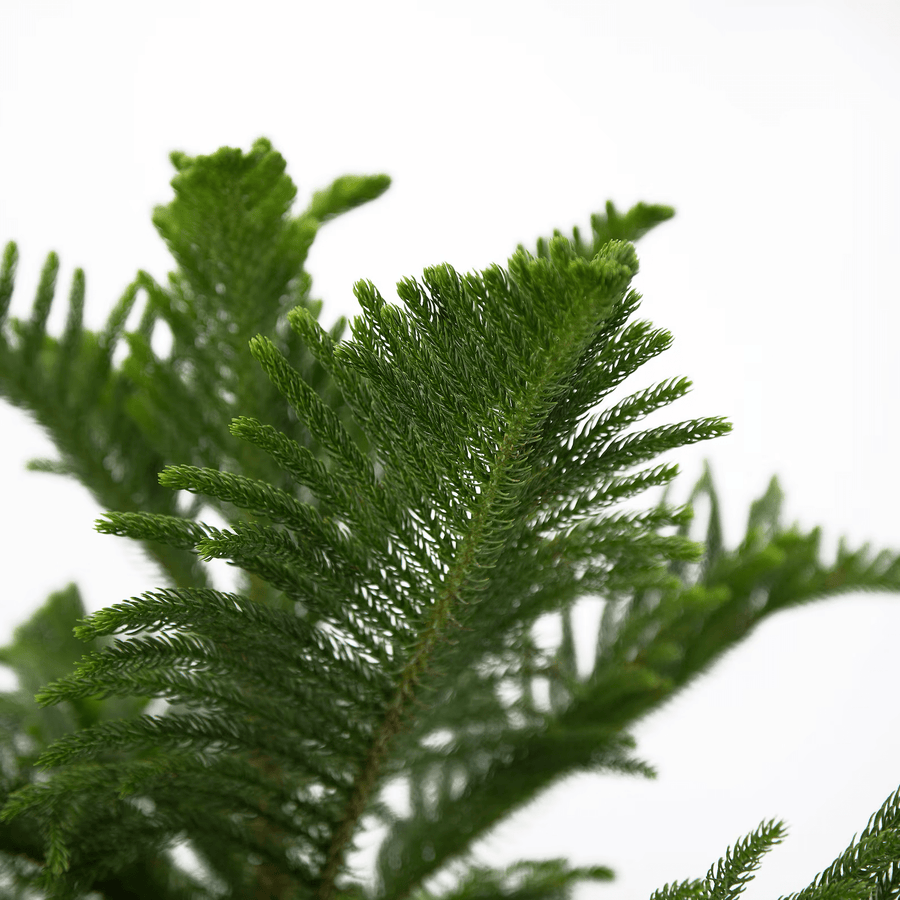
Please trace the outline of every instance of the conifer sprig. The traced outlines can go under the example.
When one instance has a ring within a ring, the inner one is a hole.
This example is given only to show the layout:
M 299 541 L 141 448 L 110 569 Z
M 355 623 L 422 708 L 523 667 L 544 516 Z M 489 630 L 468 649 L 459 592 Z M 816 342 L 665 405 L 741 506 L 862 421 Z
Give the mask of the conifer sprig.
M 508 587 L 491 576 L 512 539 L 525 583 L 540 584 L 547 540 L 526 514 L 534 508 L 533 478 L 541 470 L 545 506 L 566 466 L 545 464 L 555 448 L 559 458 L 577 417 L 552 414 L 574 396 L 590 407 L 584 391 L 606 391 L 583 357 L 599 356 L 609 340 L 597 340 L 606 320 L 633 298 L 626 289 L 638 265 L 631 245 L 612 242 L 591 261 L 581 259 L 563 239 L 556 238 L 546 260 L 518 253 L 508 267 L 460 278 L 448 267 L 427 271 L 424 287 L 405 282 L 406 310 L 385 304 L 369 285 L 358 288 L 364 314 L 354 322 L 354 341 L 335 346 L 307 313 L 291 318 L 302 333 L 314 332 L 314 352 L 340 385 L 354 386 L 353 409 L 379 464 L 379 474 L 338 419 L 270 341 L 255 339 L 250 348 L 342 477 L 343 488 L 329 492 L 330 517 L 261 481 L 191 466 L 169 467 L 159 479 L 169 487 L 200 492 L 269 522 L 238 521 L 228 530 L 178 524 L 170 517 L 124 513 L 106 518 L 103 529 L 183 546 L 194 537 L 200 555 L 227 557 L 292 597 L 319 630 L 328 631 L 393 682 L 387 697 L 373 708 L 371 693 L 362 704 L 349 688 L 359 674 L 347 670 L 348 653 L 324 659 L 317 705 L 298 686 L 289 698 L 308 725 L 334 687 L 331 722 L 320 721 L 311 740 L 286 716 L 276 725 L 280 687 L 221 636 L 225 626 L 188 623 L 189 633 L 139 637 L 96 654 L 72 678 L 57 682 L 41 696 L 45 703 L 93 693 L 149 692 L 201 711 L 100 726 L 59 741 L 43 758 L 48 765 L 71 765 L 123 747 L 165 753 L 191 746 L 200 755 L 213 743 L 240 756 L 259 746 L 279 764 L 318 784 L 345 808 L 322 859 L 310 858 L 321 898 L 331 896 L 355 830 L 388 772 L 395 738 L 416 718 L 416 704 L 427 703 L 422 680 L 432 692 L 495 648 L 506 651 L 538 613 L 575 600 L 578 590 L 561 593 L 524 616 L 502 618 Z M 592 727 L 580 740 L 609 765 L 625 765 L 614 730 Z M 670 430 L 652 439 L 653 451 L 728 430 L 720 419 L 694 430 Z M 651 557 L 685 552 L 685 544 L 653 537 Z M 486 357 L 485 328 L 505 334 L 502 351 Z M 376 510 L 377 520 L 356 514 L 348 487 Z M 533 726 L 523 738 L 534 755 L 559 749 L 554 739 L 544 752 Z M 340 754 L 326 746 L 353 731 L 370 735 L 367 745 L 344 739 Z M 294 646 L 293 667 L 308 665 L 309 637 Z M 602 542 L 577 536 L 580 555 L 602 554 Z M 392 547 L 392 564 L 381 566 L 368 547 Z M 613 434 L 641 414 L 633 398 L 631 412 L 606 431 Z M 645 524 L 634 523 L 632 555 L 638 555 Z M 648 411 L 660 405 L 664 390 L 643 395 Z M 555 554 L 566 549 L 563 536 L 552 536 Z M 560 529 L 567 519 L 560 510 L 552 525 Z
M 867 827 L 835 861 L 830 867 L 818 875 L 808 887 L 799 892 L 780 897 L 779 900 L 891 900 L 900 895 L 900 875 L 897 864 L 900 859 L 900 789 L 889 796 L 878 812 L 871 817 Z M 727 851 L 725 856 L 709 870 L 705 878 L 672 883 L 654 892 L 649 900 L 738 900 L 765 853 L 784 839 L 785 829 L 782 823 L 771 821 L 762 824 L 753 832 Z
M 704 879 L 672 883 L 653 893 L 650 900 L 738 900 L 747 884 L 751 881 L 763 855 L 775 845 L 783 840 L 785 830 L 782 823 L 772 821 L 763 823 L 752 833 L 727 850 L 725 856 L 715 865 L 711 867 Z
M 68 636 L 51 659 L 40 649 L 48 621 L 68 634 L 83 612 L 75 590 L 56 596 L 0 657 L 15 666 L 30 697 L 0 698 L 0 713 L 14 723 L 0 753 L 7 802 L 0 816 L 0 866 L 56 898 L 117 897 L 402 900 L 566 899 L 576 880 L 610 878 L 606 867 L 571 868 L 563 860 L 525 861 L 496 872 L 472 861 L 472 844 L 512 812 L 572 772 L 608 770 L 653 777 L 654 769 L 634 756 L 628 728 L 707 669 L 769 614 L 798 603 L 855 589 L 900 590 L 900 554 L 841 547 L 833 564 L 819 561 L 819 533 L 783 527 L 778 482 L 751 508 L 746 538 L 733 551 L 724 546 L 712 477 L 707 470 L 690 497 L 710 500 L 705 542 L 691 539 L 691 506 L 622 511 L 616 504 L 671 481 L 677 467 L 652 461 L 662 452 L 728 433 L 722 417 L 632 429 L 690 389 L 684 377 L 613 396 L 626 379 L 672 343 L 668 332 L 632 319 L 641 298 L 628 286 L 638 267 L 632 242 L 673 211 L 647 204 L 591 217 L 591 237 L 556 235 L 484 272 L 462 275 L 442 265 L 398 284 L 399 307 L 361 281 L 351 340 L 321 329 L 303 265 L 319 225 L 383 192 L 387 178 L 339 178 L 296 217 L 289 212 L 296 190 L 267 140 L 246 154 L 226 148 L 206 158 L 173 153 L 175 200 L 153 216 L 178 265 L 165 288 L 141 272 L 97 335 L 83 329 L 84 274 L 73 278 L 67 323 L 59 340 L 45 333 L 59 262 L 49 257 L 29 320 L 7 319 L 17 256 L 10 244 L 0 270 L 0 391 L 44 423 L 62 456 L 37 467 L 79 478 L 107 508 L 98 530 L 139 540 L 163 566 L 171 585 L 95 613 L 74 628 L 90 650 L 78 665 Z M 848 851 L 801 898 L 896 896 L 896 794 Z M 736 899 L 782 826 L 766 822 L 699 880 L 666 886 L 656 898 Z M 592 660 L 577 660 L 572 609 L 581 599 L 600 595 L 604 607 Z M 372 883 L 364 884 L 349 865 L 357 838 L 374 818 L 385 828 Z M 210 589 L 203 560 L 226 559 L 244 572 L 234 593 Z M 188 840 L 209 878 L 189 877 L 168 855 L 174 841 Z M 556 646 L 538 647 L 534 625 L 552 615 L 562 626 Z M 384 790 L 401 781 L 409 792 L 409 810 L 393 809 Z M 172 351 L 160 356 L 150 343 L 158 324 L 171 331 Z M 220 512 L 226 527 L 194 521 L 204 507 Z M 123 335 L 131 352 L 117 369 L 112 354 Z M 456 885 L 439 891 L 432 877 L 453 873 Z M 140 323 L 128 332 L 129 311 L 143 301 Z M 18 729 L 33 742 L 23 755 Z

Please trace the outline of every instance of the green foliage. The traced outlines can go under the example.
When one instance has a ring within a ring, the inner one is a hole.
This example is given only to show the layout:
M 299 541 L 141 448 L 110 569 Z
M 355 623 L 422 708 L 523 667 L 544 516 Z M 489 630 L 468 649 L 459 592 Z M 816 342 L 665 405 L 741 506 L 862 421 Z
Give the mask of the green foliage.
M 866 829 L 829 868 L 817 876 L 807 888 L 779 900 L 889 900 L 900 896 L 900 789 L 887 799 L 879 811 L 872 816 Z M 758 829 L 727 851 L 725 856 L 709 870 L 705 879 L 677 882 L 666 886 L 652 895 L 651 900 L 737 900 L 760 862 L 761 856 L 784 838 L 785 830 L 782 822 L 761 823 Z
M 683 508 L 665 502 L 677 466 L 656 461 L 662 453 L 730 431 L 722 417 L 634 428 L 689 390 L 684 377 L 624 393 L 624 381 L 670 345 L 671 335 L 633 318 L 641 298 L 629 287 L 638 265 L 632 242 L 673 211 L 645 204 L 592 217 L 590 239 L 559 234 L 480 273 L 459 274 L 445 264 L 397 285 L 401 305 L 389 304 L 369 282 L 356 285 L 361 311 L 344 341 L 344 323 L 323 331 L 304 265 L 319 225 L 381 194 L 388 178 L 343 177 L 314 195 L 306 213 L 290 215 L 296 189 L 267 140 L 247 152 L 225 148 L 206 158 L 173 154 L 175 199 L 153 217 L 177 264 L 165 287 L 140 272 L 98 335 L 83 329 L 84 276 L 76 272 L 63 336 L 46 334 L 59 260 L 48 258 L 29 320 L 9 319 L 0 331 L 0 392 L 45 427 L 61 456 L 33 467 L 77 478 L 106 509 L 98 530 L 139 541 L 160 567 L 168 584 L 86 617 L 75 587 L 53 597 L 0 657 L 19 674 L 20 692 L 2 698 L 7 727 L 0 842 L 11 891 L 37 887 L 51 897 L 258 898 L 566 898 L 578 880 L 611 878 L 606 867 L 573 868 L 562 860 L 522 861 L 501 872 L 474 864 L 471 845 L 511 813 L 572 772 L 613 770 L 653 778 L 653 768 L 635 757 L 631 728 L 779 609 L 849 590 L 900 588 L 900 555 L 842 548 L 831 564 L 819 561 L 819 533 L 783 528 L 777 481 L 751 509 L 745 540 L 732 551 L 723 546 L 717 495 L 708 469 Z M 839 886 L 896 896 L 896 795 L 855 845 L 802 896 L 822 900 Z M 705 879 L 666 886 L 656 898 L 736 899 L 782 828 L 769 822 L 731 849 Z M 588 672 L 577 667 L 571 613 L 578 602 L 602 602 L 603 614 Z M 374 872 L 363 878 L 348 862 L 363 829 L 376 825 L 384 832 Z M 207 562 L 221 558 L 240 568 L 242 580 L 231 594 L 211 588 Z M 0 322 L 8 316 L 17 256 L 9 244 L 0 276 Z M 691 539 L 692 505 L 704 495 L 711 509 L 702 545 Z M 559 619 L 562 638 L 550 650 L 538 646 L 535 627 L 549 617 Z M 622 503 L 655 486 L 667 489 L 654 507 L 626 513 Z M 196 854 L 201 870 L 189 874 L 171 852 L 180 843 Z M 398 784 L 409 794 L 401 812 L 388 799 Z M 202 522 L 204 510 L 219 513 L 226 527 Z M 153 338 L 157 325 L 167 329 L 170 347 Z
M 743 889 L 752 878 L 752 872 L 758 868 L 762 855 L 782 840 L 785 826 L 775 821 L 761 824 L 755 831 L 727 851 L 725 856 L 709 870 L 705 879 L 674 883 L 654 892 L 650 900 L 736 900 L 743 893 Z

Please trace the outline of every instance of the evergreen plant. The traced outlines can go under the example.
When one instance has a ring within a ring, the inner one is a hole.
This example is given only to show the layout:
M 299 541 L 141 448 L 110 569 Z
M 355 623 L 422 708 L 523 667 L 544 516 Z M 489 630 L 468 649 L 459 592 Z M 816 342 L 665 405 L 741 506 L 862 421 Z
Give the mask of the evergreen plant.
M 281 156 L 262 138 L 246 153 L 226 147 L 206 158 L 174 153 L 174 199 L 152 216 L 176 263 L 165 285 L 140 271 L 98 333 L 83 328 L 84 274 L 75 271 L 63 333 L 46 333 L 60 262 L 49 254 L 29 318 L 9 315 L 18 250 L 7 245 L 0 275 L 0 393 L 43 427 L 59 454 L 29 467 L 78 480 L 104 510 L 98 530 L 141 542 L 165 585 L 88 616 L 74 584 L 54 593 L 0 656 L 18 675 L 19 689 L 0 697 L 0 859 L 5 897 L 279 900 L 563 900 L 580 879 L 610 880 L 612 870 L 541 858 L 494 870 L 473 860 L 472 845 L 511 813 L 572 772 L 618 771 L 652 778 L 653 768 L 634 756 L 629 728 L 682 689 L 775 612 L 845 591 L 900 589 L 900 554 L 839 547 L 835 560 L 820 562 L 820 532 L 782 526 L 777 480 L 751 508 L 745 537 L 735 549 L 723 545 L 718 499 L 708 468 L 682 507 L 666 502 L 677 465 L 656 461 L 665 451 L 726 434 L 731 426 L 720 416 L 637 430 L 632 426 L 689 391 L 685 377 L 625 393 L 619 386 L 672 342 L 670 334 L 634 317 L 641 299 L 629 285 L 638 268 L 633 242 L 673 212 L 645 204 L 592 216 L 590 234 L 553 235 L 496 267 L 463 276 L 444 264 L 398 284 L 399 306 L 386 302 L 370 282 L 355 287 L 361 310 L 344 340 L 345 320 L 324 331 L 304 263 L 320 226 L 385 191 L 387 176 L 340 178 L 292 215 L 296 191 Z M 900 897 L 900 791 L 891 795 L 843 856 L 791 900 Z M 739 896 L 766 850 L 785 836 L 782 823 L 765 821 L 698 880 L 669 884 L 654 900 L 722 900 Z M 577 666 L 572 611 L 577 602 L 598 603 L 603 611 L 588 671 Z M 373 872 L 359 872 L 350 859 L 364 829 L 383 835 Z M 207 562 L 229 560 L 240 572 L 233 592 L 214 588 Z M 702 497 L 709 507 L 703 542 L 691 539 L 692 507 Z M 664 487 L 659 501 L 638 513 L 622 505 L 647 489 Z M 555 618 L 562 638 L 548 648 L 537 629 Z M 191 849 L 198 865 L 182 866 L 177 845 Z M 399 785 L 409 803 L 392 801 Z

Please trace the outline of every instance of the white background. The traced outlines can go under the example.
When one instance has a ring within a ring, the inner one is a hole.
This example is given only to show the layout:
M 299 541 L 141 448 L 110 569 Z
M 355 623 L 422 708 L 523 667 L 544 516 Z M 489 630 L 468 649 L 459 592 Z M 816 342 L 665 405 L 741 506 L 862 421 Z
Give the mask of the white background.
M 97 328 L 139 266 L 164 279 L 170 261 L 150 222 L 151 206 L 171 199 L 169 150 L 203 154 L 269 136 L 301 190 L 297 206 L 339 174 L 388 172 L 395 182 L 385 197 L 324 228 L 309 264 L 328 321 L 355 310 L 352 283 L 370 277 L 388 297 L 397 279 L 444 260 L 465 271 L 505 260 L 516 244 L 587 220 L 609 197 L 623 210 L 638 200 L 674 204 L 678 216 L 640 242 L 642 316 L 674 332 L 675 347 L 633 378 L 634 390 L 682 373 L 696 388 L 670 411 L 670 421 L 722 413 L 734 422 L 734 434 L 681 452 L 680 501 L 709 456 L 722 493 L 727 541 L 739 541 L 749 505 L 777 472 L 787 493 L 787 520 L 824 528 L 826 553 L 843 533 L 853 542 L 900 548 L 898 457 L 898 150 L 900 146 L 900 7 L 895 0 L 579 2 L 563 0 L 281 3 L 160 2 L 148 3 L 0 1 L 0 240 L 16 239 L 22 255 L 13 312 L 26 317 L 45 253 L 57 249 L 64 262 L 52 327 L 61 328 L 71 270 L 82 265 L 88 276 L 88 324 Z M 731 843 L 771 816 L 786 819 L 791 836 L 768 856 L 745 896 L 753 900 L 801 889 L 840 852 L 900 781 L 896 654 L 900 596 L 869 594 L 843 597 L 772 619 L 701 681 L 638 727 L 639 753 L 660 770 L 656 782 L 592 775 L 561 785 L 502 827 L 478 849 L 488 863 L 564 855 L 576 862 L 613 865 L 618 881 L 584 887 L 579 897 L 643 900 L 666 881 L 701 876 Z M 75 580 L 92 610 L 155 586 L 157 574 L 126 542 L 92 532 L 98 510 L 79 486 L 22 470 L 28 458 L 54 455 L 48 440 L 18 410 L 0 406 L 2 602 L 0 641 L 53 591 Z

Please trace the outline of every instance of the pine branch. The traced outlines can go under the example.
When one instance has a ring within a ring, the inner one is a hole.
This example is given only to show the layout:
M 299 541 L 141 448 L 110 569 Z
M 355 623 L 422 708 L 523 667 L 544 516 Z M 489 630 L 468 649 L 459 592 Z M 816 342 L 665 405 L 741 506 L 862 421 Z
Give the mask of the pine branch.
M 828 869 L 818 875 L 809 886 L 780 900 L 889 900 L 900 895 L 900 874 L 898 864 L 900 857 L 900 789 L 897 789 L 870 819 L 868 826 L 835 861 Z M 752 877 L 764 853 L 783 840 L 785 829 L 781 823 L 772 821 L 760 825 L 757 830 L 727 850 L 726 855 L 710 868 L 705 879 L 674 883 L 654 892 L 650 900 L 737 900 Z
M 780 900 L 831 900 L 836 897 L 859 898 L 866 900 L 887 900 L 900 896 L 900 795 L 900 788 L 888 797 L 880 809 L 872 815 L 866 828 L 835 861 L 830 867 L 818 875 L 806 889 Z
M 746 885 L 753 877 L 753 873 L 759 866 L 762 856 L 773 846 L 781 842 L 785 833 L 783 823 L 773 821 L 762 823 L 757 830 L 740 841 L 726 852 L 726 856 L 710 869 L 706 877 L 709 900 L 737 900 Z
M 762 856 L 773 846 L 781 842 L 785 832 L 782 823 L 772 821 L 762 824 L 752 833 L 727 850 L 725 855 L 716 865 L 712 866 L 703 880 L 689 880 L 674 883 L 654 892 L 650 900 L 738 900 L 758 867 Z
M 519 863 L 500 873 L 468 860 L 472 842 L 551 784 L 574 772 L 612 770 L 653 777 L 653 768 L 632 756 L 631 726 L 703 672 L 769 614 L 844 590 L 900 590 L 900 554 L 841 547 L 833 564 L 819 561 L 819 533 L 782 527 L 777 481 L 751 509 L 746 538 L 732 551 L 724 546 L 713 479 L 707 470 L 684 506 L 623 513 L 615 504 L 673 479 L 676 466 L 651 462 L 661 453 L 730 431 L 721 417 L 633 430 L 641 420 L 685 395 L 691 383 L 680 377 L 609 399 L 623 381 L 670 345 L 672 335 L 632 318 L 641 298 L 628 288 L 638 264 L 631 242 L 673 213 L 668 207 L 639 206 L 591 217 L 591 236 L 540 240 L 534 256 L 521 248 L 505 266 L 463 276 L 442 265 L 397 285 L 402 307 L 387 303 L 371 283 L 356 285 L 362 310 L 345 341 L 343 320 L 325 333 L 303 264 L 320 224 L 382 193 L 387 177 L 338 179 L 295 218 L 288 213 L 296 191 L 272 145 L 262 139 L 246 154 L 226 148 L 207 158 L 173 154 L 175 199 L 153 216 L 178 265 L 165 287 L 141 272 L 97 335 L 83 329 L 84 277 L 75 273 L 62 337 L 45 333 L 59 262 L 50 255 L 28 321 L 7 320 L 16 263 L 15 246 L 7 247 L 0 273 L 0 390 L 44 424 L 62 455 L 33 467 L 76 477 L 107 507 L 98 530 L 140 541 L 161 562 L 173 584 L 93 614 L 74 631 L 92 646 L 79 663 L 67 636 L 63 658 L 43 660 L 29 631 L 4 655 L 42 706 L 0 697 L 0 713 L 10 722 L 8 750 L 35 723 L 40 740 L 6 777 L 0 843 L 23 883 L 75 900 L 93 890 L 124 897 L 135 878 L 139 896 L 383 900 L 431 900 L 430 877 L 457 870 L 446 900 L 513 897 L 565 900 L 577 879 L 611 877 L 605 867 L 569 868 L 560 860 Z M 852 847 L 802 897 L 896 896 L 896 794 Z M 764 823 L 699 880 L 665 886 L 655 897 L 735 900 L 766 849 L 781 839 L 781 825 Z M 372 895 L 354 880 L 346 862 L 371 815 L 387 825 Z M 593 664 L 585 674 L 577 666 L 571 611 L 579 599 L 600 595 L 604 607 Z M 208 589 L 200 560 L 225 559 L 244 572 L 235 594 Z M 208 872 L 204 882 L 181 873 L 166 854 L 174 841 L 186 838 Z M 711 501 L 704 546 L 690 539 L 691 504 L 704 495 Z M 559 645 L 538 650 L 533 626 L 547 615 L 560 618 Z M 401 816 L 386 803 L 384 787 L 402 778 L 410 793 L 410 813 Z M 70 633 L 76 595 L 53 599 L 49 621 Z M 172 351 L 157 356 L 151 340 L 158 324 L 172 332 Z M 193 520 L 204 507 L 223 514 L 224 529 Z M 164 714 L 142 714 L 149 696 L 168 701 Z M 130 354 L 116 369 L 112 352 L 123 337 Z M 130 310 L 142 306 L 138 328 L 125 330 Z M 186 510 L 175 492 L 196 496 Z
M 462 279 L 446 267 L 426 273 L 427 290 L 406 283 L 408 313 L 386 305 L 370 287 L 358 289 L 367 316 L 354 322 L 354 342 L 335 345 L 307 313 L 290 317 L 321 363 L 347 394 L 371 445 L 379 450 L 380 477 L 335 414 L 293 369 L 271 341 L 254 340 L 252 351 L 315 440 L 326 449 L 342 480 L 333 484 L 292 444 L 242 419 L 236 426 L 314 476 L 307 489 L 324 488 L 330 517 L 259 480 L 186 465 L 167 469 L 160 479 L 170 487 L 200 492 L 270 521 L 239 523 L 227 531 L 179 523 L 175 517 L 121 513 L 109 516 L 101 528 L 233 560 L 264 577 L 299 602 L 310 621 L 302 644 L 271 641 L 294 672 L 309 665 L 310 638 L 327 626 L 339 643 L 358 649 L 323 658 L 336 701 L 311 742 L 279 715 L 278 680 L 267 679 L 248 653 L 236 651 L 227 631 L 238 599 L 221 596 L 206 610 L 205 623 L 182 618 L 190 633 L 136 638 L 89 658 L 73 678 L 59 680 L 41 696 L 46 703 L 81 696 L 149 692 L 186 706 L 179 715 L 106 724 L 63 738 L 43 756 L 44 765 L 73 767 L 122 749 L 165 754 L 216 746 L 240 758 L 260 747 L 286 769 L 318 784 L 344 806 L 320 863 L 310 857 L 320 897 L 331 896 L 359 820 L 376 800 L 399 735 L 414 722 L 424 682 L 442 678 L 438 660 L 459 672 L 484 653 L 494 627 L 491 575 L 513 538 L 523 551 L 547 542 L 522 513 L 534 508 L 531 484 L 538 470 L 551 489 L 567 470 L 549 471 L 543 460 L 560 441 L 564 416 L 551 416 L 570 397 L 605 388 L 591 379 L 583 356 L 603 352 L 597 330 L 626 303 L 628 280 L 637 266 L 630 246 L 612 243 L 590 263 L 579 259 L 564 241 L 557 240 L 548 261 L 516 255 L 507 274 L 497 269 Z M 513 365 L 513 380 L 505 386 L 484 372 L 482 331 L 469 323 L 483 315 L 508 337 L 505 354 L 492 360 L 488 372 Z M 91 635 L 126 624 L 133 631 L 147 620 L 127 618 L 164 598 L 157 594 L 118 610 L 119 620 L 101 616 L 90 627 Z M 609 746 L 607 764 L 631 766 L 616 748 L 615 734 L 588 728 L 579 743 L 564 735 L 571 748 Z M 391 690 L 353 696 L 360 664 L 375 667 L 374 687 L 390 672 Z M 695 433 L 677 429 L 659 433 L 638 456 L 693 439 Z M 347 735 L 351 723 L 338 715 L 346 702 L 367 743 L 344 742 L 340 753 L 327 734 Z M 529 753 L 557 756 L 561 739 L 525 734 Z M 312 695 L 284 684 L 303 721 L 315 722 Z M 438 454 L 437 440 L 470 449 L 471 469 L 455 455 Z M 468 410 L 446 388 L 465 383 L 475 404 Z M 38 802 L 39 793 L 25 791 L 9 811 Z M 642 395 L 647 409 L 660 405 L 663 393 Z M 448 344 L 447 317 L 463 324 Z M 619 427 L 641 415 L 637 398 Z M 541 569 L 540 555 L 527 564 L 533 580 Z M 157 607 L 154 620 L 175 624 Z M 723 431 L 718 423 L 702 437 Z M 411 460 L 432 462 L 414 469 Z M 566 524 L 559 511 L 553 524 Z
M 309 299 L 310 279 L 302 267 L 321 223 L 380 195 L 390 183 L 386 176 L 344 178 L 317 194 L 312 208 L 297 218 L 288 213 L 297 189 L 284 172 L 284 159 L 262 138 L 248 154 L 225 148 L 208 157 L 171 156 L 177 170 L 174 201 L 154 212 L 154 223 L 179 264 L 165 289 L 143 271 L 126 289 L 99 333 L 83 328 L 85 277 L 79 268 L 73 277 L 65 329 L 59 340 L 45 333 L 60 264 L 56 253 L 47 257 L 29 320 L 7 319 L 18 256 L 14 243 L 7 246 L 0 275 L 0 343 L 0 395 L 30 414 L 59 448 L 61 459 L 34 461 L 31 469 L 74 477 L 89 490 L 101 508 L 180 516 L 175 494 L 156 483 L 156 473 L 168 463 L 181 462 L 220 469 L 238 468 L 276 480 L 282 473 L 248 445 L 234 441 L 227 428 L 229 419 L 252 400 L 258 413 L 272 415 L 282 430 L 290 429 L 277 393 L 245 353 L 247 341 L 261 330 L 279 336 L 277 345 L 291 356 L 310 382 L 341 411 L 332 387 L 324 382 L 321 368 L 297 355 L 298 343 L 283 319 L 287 310 L 298 305 L 316 312 L 321 307 Z M 206 574 L 193 555 L 147 542 L 144 548 L 174 584 L 185 587 L 205 584 Z M 174 337 L 170 353 L 160 358 L 151 348 L 152 331 L 162 321 Z M 124 338 L 131 352 L 117 369 L 113 355 Z M 131 310 L 143 307 L 137 330 L 125 331 Z M 219 509 L 229 520 L 234 513 L 227 505 Z

